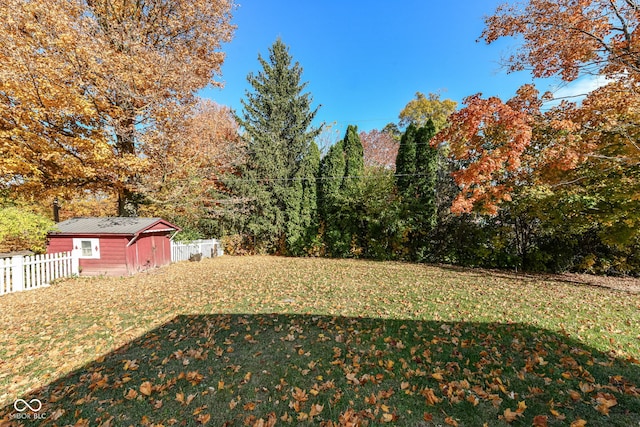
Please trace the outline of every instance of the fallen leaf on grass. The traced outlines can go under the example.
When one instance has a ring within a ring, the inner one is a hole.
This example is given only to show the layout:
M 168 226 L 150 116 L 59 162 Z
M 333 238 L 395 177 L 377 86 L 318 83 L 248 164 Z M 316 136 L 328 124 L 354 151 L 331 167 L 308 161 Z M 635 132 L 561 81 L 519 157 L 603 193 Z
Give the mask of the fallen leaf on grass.
M 446 424 L 454 427 L 458 427 L 458 422 L 454 419 L 451 417 L 446 417 L 444 421 Z
M 395 417 L 394 416 L 393 414 L 389 413 L 384 413 L 381 418 L 382 422 L 387 423 L 393 422 Z
M 140 385 L 140 391 L 143 395 L 148 396 L 150 396 L 152 392 L 153 387 L 151 383 L 152 382 L 146 381 Z
M 137 360 L 133 359 L 135 360 L 125 360 L 123 370 L 127 371 L 128 370 L 137 370 L 139 366 L 137 363 Z
M 609 415 L 609 409 L 617 404 L 617 401 L 614 395 L 602 393 L 598 393 L 596 400 L 597 405 L 596 408 L 597 411 L 604 415 Z
M 593 385 L 589 383 L 584 383 L 582 381 L 579 385 L 580 389 L 583 393 L 589 393 L 594 391 L 595 389 L 594 385 Z
M 210 421 L 211 417 L 211 415 L 207 413 L 205 414 L 201 414 L 197 416 L 196 420 L 199 424 L 203 425 L 208 423 Z
M 60 408 L 53 412 L 49 418 L 54 421 L 59 419 L 66 411 L 64 409 Z
M 114 419 L 114 417 L 113 416 L 103 421 L 97 426 L 100 427 L 111 427 Z
M 320 414 L 324 408 L 324 406 L 319 404 L 316 404 L 312 405 L 309 415 L 313 417 L 314 416 L 316 416 Z
M 426 401 L 427 404 L 431 406 L 441 402 L 442 399 L 438 398 L 434 393 L 433 389 L 427 388 L 421 392 L 421 395 L 425 397 Z
M 181 393 L 176 393 L 176 398 L 174 399 L 180 403 L 184 406 L 188 406 L 192 401 L 195 397 L 195 395 L 193 394 L 189 394 L 185 399 L 185 397 L 184 393 L 180 392 Z
M 522 416 L 522 414 L 517 412 L 513 412 L 510 408 L 507 408 L 503 413 L 502 418 L 508 423 L 510 423 L 514 421 L 520 416 Z
M 292 392 L 292 396 L 295 400 L 299 402 L 303 402 L 308 400 L 308 396 L 306 392 L 298 387 L 295 387 L 294 391 Z
M 474 406 L 477 406 L 479 403 L 479 399 L 475 396 L 470 394 L 470 395 L 467 396 L 466 401 L 470 403 Z
M 533 422 L 533 427 L 548 427 L 548 417 L 545 415 L 538 415 L 534 417 Z

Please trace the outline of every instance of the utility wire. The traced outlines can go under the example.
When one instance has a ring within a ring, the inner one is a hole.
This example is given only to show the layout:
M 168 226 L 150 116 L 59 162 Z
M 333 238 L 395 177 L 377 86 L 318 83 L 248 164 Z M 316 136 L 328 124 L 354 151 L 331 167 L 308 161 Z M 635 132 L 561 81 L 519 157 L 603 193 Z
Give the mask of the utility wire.
M 210 180 L 212 181 L 224 183 L 237 182 L 258 182 L 262 183 L 279 182 L 315 181 L 335 180 L 352 179 L 386 178 L 386 176 L 376 175 L 352 175 L 350 176 L 333 176 L 311 177 L 276 178 L 214 178 Z M 430 175 L 422 174 L 393 174 L 393 177 L 425 177 Z

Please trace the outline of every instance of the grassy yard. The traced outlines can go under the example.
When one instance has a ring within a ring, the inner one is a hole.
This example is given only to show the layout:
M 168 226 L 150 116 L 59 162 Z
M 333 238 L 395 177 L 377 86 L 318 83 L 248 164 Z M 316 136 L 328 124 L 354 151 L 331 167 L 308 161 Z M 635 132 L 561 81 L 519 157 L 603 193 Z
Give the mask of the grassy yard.
M 624 426 L 640 425 L 640 294 L 536 277 L 398 263 L 266 257 L 224 257 L 195 263 L 181 263 L 130 278 L 71 279 L 44 289 L 0 297 L 0 425 L 153 426 L 254 426 L 295 425 L 344 426 L 386 425 L 417 426 Z M 39 412 L 15 411 L 14 401 L 42 401 Z

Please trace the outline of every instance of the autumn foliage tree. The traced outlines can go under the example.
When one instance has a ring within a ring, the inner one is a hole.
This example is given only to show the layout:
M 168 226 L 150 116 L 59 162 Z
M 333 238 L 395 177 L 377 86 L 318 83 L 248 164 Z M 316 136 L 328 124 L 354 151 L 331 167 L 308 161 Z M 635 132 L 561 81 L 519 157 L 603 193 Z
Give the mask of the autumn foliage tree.
M 449 153 L 452 158 L 464 165 L 452 174 L 462 190 L 452 203 L 452 211 L 458 213 L 470 212 L 473 208 L 478 206 L 490 213 L 496 213 L 498 204 L 504 200 L 510 200 L 510 195 L 517 178 L 522 172 L 522 155 L 530 144 L 532 132 L 531 114 L 536 107 L 537 91 L 530 86 L 524 86 L 518 95 L 506 103 L 495 97 L 482 99 L 480 94 L 469 97 L 464 100 L 466 107 L 450 116 L 451 126 L 440 132 L 434 140 L 434 145 L 445 142 L 449 144 Z
M 636 79 L 640 75 L 639 42 L 637 37 L 640 3 L 634 0 L 558 0 L 554 1 L 540 0 L 530 0 L 523 5 L 504 4 L 498 8 L 494 15 L 487 17 L 483 37 L 489 44 L 505 36 L 521 36 L 524 42 L 517 51 L 508 58 L 508 66 L 511 71 L 530 70 L 535 77 L 550 77 L 559 75 L 564 81 L 572 81 L 586 72 L 614 77 L 626 76 Z
M 140 177 L 145 173 L 146 160 L 140 155 L 149 141 L 144 138 L 158 121 L 175 111 L 174 107 L 191 103 L 195 92 L 210 84 L 218 84 L 212 79 L 219 73 L 224 56 L 220 51 L 221 44 L 230 40 L 233 30 L 230 20 L 233 3 L 229 0 L 204 1 L 168 0 L 118 1 L 96 0 L 63 0 L 41 1 L 8 0 L 0 3 L 0 38 L 4 41 L 0 46 L 0 161 L 2 186 L 33 193 L 45 191 L 61 194 L 77 188 L 93 188 L 113 192 L 117 197 L 119 215 L 135 214 Z
M 194 105 L 184 109 L 180 114 L 169 115 L 146 135 L 150 143 L 145 146 L 145 155 L 150 165 L 149 172 L 142 177 L 140 183 L 145 199 L 141 209 L 142 215 L 163 217 L 180 224 L 184 228 L 208 234 L 206 224 L 220 219 L 232 205 L 234 199 L 221 197 L 230 192 L 222 183 L 224 177 L 235 170 L 244 160 L 244 152 L 234 115 L 229 108 L 217 104 L 209 100 L 201 99 Z
M 395 161 L 397 154 L 399 145 L 391 132 L 374 129 L 368 132 L 360 132 L 359 136 L 364 150 L 364 163 L 365 167 L 378 167 L 391 170 L 395 169 Z
M 539 0 L 531 0 L 523 7 L 504 5 L 485 21 L 487 25 L 482 37 L 489 43 L 508 36 L 520 36 L 525 40 L 516 53 L 509 57 L 507 65 L 511 71 L 529 69 L 534 77 L 558 77 L 567 83 L 586 75 L 599 75 L 609 79 L 604 87 L 589 93 L 581 105 L 575 105 L 563 118 L 568 132 L 578 129 L 585 143 L 580 148 L 583 153 L 605 151 L 598 154 L 601 159 L 638 164 L 640 160 L 640 146 L 636 143 L 637 124 L 636 120 L 640 78 L 640 42 L 638 38 L 640 19 L 640 3 L 634 0 L 590 0 L 580 1 L 562 0 L 554 2 Z M 614 153 L 610 149 L 612 136 L 616 137 Z
M 46 248 L 45 242 L 47 233 L 54 228 L 54 223 L 50 219 L 38 212 L 35 212 L 27 206 L 0 206 L 0 252 L 18 251 L 27 249 L 37 252 L 44 252 Z
M 525 43 L 507 60 L 510 71 L 530 69 L 534 77 L 558 77 L 566 81 L 572 81 L 587 73 L 597 73 L 610 79 L 605 86 L 588 94 L 582 104 L 566 102 L 545 112 L 541 110 L 542 102 L 551 95 L 540 96 L 532 85 L 522 87 L 515 98 L 505 103 L 496 98 L 483 99 L 479 94 L 466 99 L 466 107 L 451 117 L 452 126 L 438 136 L 437 143 L 448 142 L 452 157 L 463 162 L 464 166 L 455 176 L 463 191 L 454 204 L 455 211 L 466 212 L 475 207 L 494 213 L 501 201 L 508 200 L 516 182 L 523 182 L 524 178 L 554 185 L 562 185 L 562 176 L 587 162 L 602 169 L 621 164 L 633 167 L 638 164 L 640 153 L 635 137 L 637 127 L 633 118 L 638 112 L 632 105 L 637 105 L 640 56 L 635 44 L 639 16 L 637 3 L 633 1 L 575 1 L 563 0 L 555 2 L 531 0 L 524 7 L 503 5 L 489 18 L 483 36 L 489 44 L 505 36 L 522 36 Z
M 413 124 L 418 127 L 425 126 L 430 119 L 437 131 L 445 127 L 449 116 L 456 110 L 457 104 L 455 101 L 448 99 L 441 99 L 441 95 L 437 93 L 429 93 L 427 96 L 420 92 L 417 92 L 414 99 L 408 102 L 399 115 L 401 126 L 407 126 Z
M 514 245 L 522 266 L 528 268 L 549 258 L 560 259 L 563 254 L 549 255 L 564 246 L 573 260 L 592 257 L 581 249 L 585 247 L 604 258 L 619 259 L 614 263 L 602 261 L 602 271 L 608 271 L 616 263 L 615 271 L 629 271 L 632 249 L 638 245 L 640 218 L 640 148 L 638 138 L 640 56 L 637 39 L 640 4 L 635 1 L 565 0 L 556 1 L 530 0 L 522 4 L 501 6 L 487 20 L 483 37 L 489 44 L 505 37 L 519 37 L 524 41 L 505 63 L 511 72 L 527 70 L 536 78 L 554 77 L 568 83 L 585 76 L 599 75 L 603 85 L 577 99 L 558 100 L 549 106 L 553 93 L 540 94 L 532 84 L 521 87 L 515 97 L 505 102 L 495 97 L 484 98 L 479 94 L 467 97 L 464 108 L 450 116 L 450 126 L 439 133 L 433 143 L 446 145 L 456 169 L 453 174 L 460 191 L 451 209 L 458 213 L 481 212 L 498 216 L 503 225 L 508 223 L 512 225 Z M 567 240 L 584 243 L 572 246 Z M 581 261 L 582 268 L 592 268 Z

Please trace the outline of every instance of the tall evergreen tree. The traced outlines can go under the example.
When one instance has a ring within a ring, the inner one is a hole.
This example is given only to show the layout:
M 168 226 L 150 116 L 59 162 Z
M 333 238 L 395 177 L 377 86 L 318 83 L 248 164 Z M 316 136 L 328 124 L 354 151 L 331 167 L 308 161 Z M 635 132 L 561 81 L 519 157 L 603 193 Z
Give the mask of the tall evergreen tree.
M 315 180 L 313 140 L 321 130 L 311 126 L 317 111 L 311 109 L 312 98 L 309 93 L 303 93 L 307 83 L 301 83 L 302 68 L 298 62 L 293 63 L 288 47 L 279 39 L 269 49 L 268 60 L 259 55 L 258 59 L 263 69 L 256 74 L 250 73 L 247 78 L 253 90 L 246 90 L 246 99 L 242 99 L 243 111 L 236 119 L 244 131 L 242 135 L 247 147 L 247 161 L 241 171 L 243 179 L 239 190 L 252 202 L 246 229 L 259 249 L 269 252 L 281 252 L 292 253 L 302 246 L 307 227 L 312 226 L 314 213 L 312 207 L 314 203 L 309 198 L 316 198 L 308 184 Z
M 345 170 L 344 174 L 345 178 L 343 182 L 343 189 L 348 189 L 355 186 L 360 181 L 364 171 L 364 152 L 362 144 L 357 131 L 357 127 L 352 125 L 348 125 L 343 144 L 345 163 Z
M 318 211 L 317 178 L 320 166 L 320 151 L 314 140 L 310 144 L 308 155 L 303 159 L 301 179 L 294 182 L 296 188 L 292 193 L 293 195 L 300 194 L 298 222 L 296 223 L 292 221 L 287 226 L 287 234 L 288 238 L 289 252 L 294 255 L 303 255 L 311 250 L 318 233 L 319 218 Z
M 319 169 L 318 190 L 318 208 L 321 222 L 326 222 L 333 200 L 338 196 L 342 183 L 345 172 L 345 162 L 343 145 L 343 141 L 340 140 L 330 147 L 327 153 L 321 160 Z
M 407 198 L 411 196 L 413 192 L 413 186 L 414 176 L 416 172 L 416 156 L 417 148 L 416 143 L 417 133 L 417 129 L 414 124 L 410 124 L 401 138 L 396 161 L 396 184 L 398 189 L 398 193 L 403 197 Z
M 436 129 L 433 121 L 429 118 L 426 125 L 420 128 L 417 133 L 416 144 L 416 157 L 415 170 L 416 176 L 414 182 L 418 207 L 418 212 L 420 216 L 420 228 L 427 231 L 433 228 L 436 224 L 437 213 L 436 196 L 435 192 L 438 168 L 438 151 L 430 145 L 430 141 L 436 135 Z
M 437 150 L 431 147 L 430 141 L 437 132 L 433 122 L 430 118 L 424 127 L 417 128 L 414 124 L 410 124 L 402 137 L 396 161 L 396 183 L 401 205 L 401 215 L 405 227 L 406 245 L 411 259 L 418 260 L 424 260 L 428 255 L 428 237 L 431 231 L 435 227 L 437 219 L 437 209 L 435 193 L 438 163 Z
M 436 129 L 432 120 L 428 119 L 426 125 L 418 129 L 416 136 L 416 150 L 415 177 L 413 182 L 415 197 L 409 201 L 409 208 L 412 212 L 412 229 L 410 233 L 410 250 L 416 260 L 423 261 L 429 258 L 430 247 L 429 237 L 437 222 L 436 186 L 438 167 L 438 151 L 430 145 L 430 141 L 436 133 Z
M 321 162 L 320 172 L 319 197 L 321 220 L 324 231 L 324 238 L 327 255 L 338 257 L 354 256 L 353 250 L 363 246 L 357 242 L 365 237 L 365 233 L 362 227 L 362 217 L 363 201 L 361 196 L 362 190 L 361 182 L 364 170 L 363 148 L 355 126 L 350 125 L 347 129 L 344 139 L 332 146 Z

